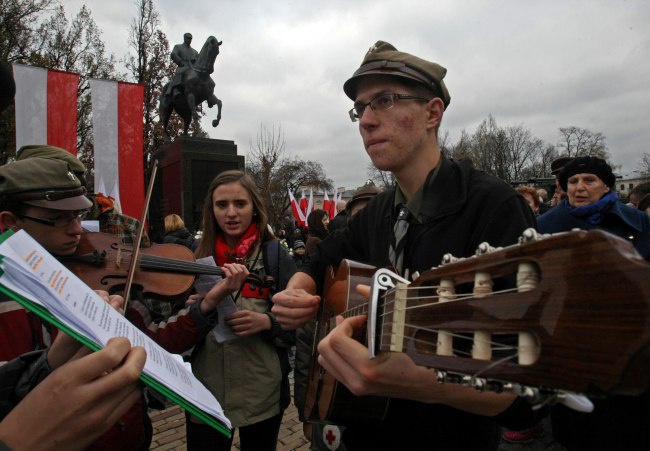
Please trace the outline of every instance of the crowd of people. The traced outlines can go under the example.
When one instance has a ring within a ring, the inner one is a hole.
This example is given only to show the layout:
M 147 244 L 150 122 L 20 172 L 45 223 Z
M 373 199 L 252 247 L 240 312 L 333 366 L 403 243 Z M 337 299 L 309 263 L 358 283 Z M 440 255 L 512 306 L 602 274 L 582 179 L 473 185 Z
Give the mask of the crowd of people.
M 380 40 L 373 45 L 342 89 L 353 103 L 349 118 L 358 125 L 363 147 L 375 167 L 394 176 L 396 187 L 384 191 L 369 183 L 358 189 L 350 199 L 337 203 L 334 219 L 322 208 L 310 212 L 305 230 L 270 227 L 267 208 L 250 175 L 234 169 L 217 174 L 208 188 L 203 207 L 200 239 L 193 236 L 177 213 L 166 216 L 164 243 L 183 245 L 224 270 L 205 290 L 193 289 L 177 302 L 177 308 L 160 312 L 136 289 L 125 303 L 120 293 L 97 293 L 167 351 L 184 355 L 198 379 L 216 396 L 239 436 L 242 451 L 275 450 L 284 413 L 291 401 L 289 374 L 294 369 L 296 406 L 312 449 L 333 449 L 328 434 L 337 434 L 339 450 L 362 450 L 427 449 L 454 450 L 497 450 L 501 441 L 526 442 L 539 435 L 543 419 L 549 416 L 554 439 L 568 450 L 646 450 L 650 448 L 650 394 L 596 398 L 593 413 L 580 413 L 561 405 L 535 406 L 523 397 L 509 393 L 483 392 L 458 384 L 440 383 L 434 372 L 416 364 L 405 352 L 384 353 L 370 360 L 368 344 L 357 338 L 366 328 L 367 316 L 338 317 L 332 330 L 317 343 L 313 342 L 323 308 L 323 287 L 326 270 L 348 259 L 391 270 L 407 280 L 440 263 L 446 253 L 460 258 L 472 256 L 483 241 L 497 248 L 515 244 L 525 229 L 534 228 L 543 233 L 601 229 L 631 243 L 643 259 L 650 261 L 650 184 L 635 187 L 626 205 L 616 194 L 614 172 L 606 161 L 596 156 L 562 157 L 551 164 L 557 187 L 549 200 L 547 190 L 530 186 L 513 187 L 473 167 L 471 161 L 449 159 L 442 151 L 437 133 L 452 98 L 444 81 L 447 70 L 439 64 L 402 51 Z M 151 445 L 152 429 L 147 411 L 151 401 L 138 381 L 147 355 L 124 338 L 116 338 L 96 353 L 43 322 L 4 295 L 0 301 L 0 378 L 2 382 L 0 446 L 11 449 L 44 448 L 146 450 Z M 84 165 L 66 150 L 37 144 L 18 150 L 16 161 L 0 167 L 0 225 L 3 230 L 24 230 L 61 261 L 75 253 L 83 233 L 82 221 L 90 215 L 101 218 L 102 230 L 132 245 L 139 222 L 120 213 L 109 197 L 88 195 Z M 308 372 L 316 348 L 319 365 L 356 396 L 379 396 L 391 398 L 381 421 L 327 424 L 306 411 Z M 187 450 L 230 450 L 233 440 L 187 412 L 186 419 Z M 454 340 L 455 353 L 472 353 L 466 341 Z M 3 87 L 13 88 L 7 69 L 3 66 Z M 494 290 L 509 288 L 510 280 L 495 280 Z M 359 287 L 367 298 L 369 287 Z

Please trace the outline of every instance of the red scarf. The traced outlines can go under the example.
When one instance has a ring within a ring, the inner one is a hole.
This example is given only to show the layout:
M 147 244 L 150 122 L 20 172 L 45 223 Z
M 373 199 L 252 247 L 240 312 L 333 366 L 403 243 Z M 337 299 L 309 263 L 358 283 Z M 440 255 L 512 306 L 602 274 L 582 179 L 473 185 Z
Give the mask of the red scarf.
M 256 223 L 251 223 L 251 224 L 241 237 L 234 249 L 231 249 L 226 242 L 223 233 L 218 233 L 215 242 L 215 254 L 217 265 L 222 266 L 226 263 L 233 263 L 237 259 L 244 263 L 253 253 L 259 240 L 259 230 Z

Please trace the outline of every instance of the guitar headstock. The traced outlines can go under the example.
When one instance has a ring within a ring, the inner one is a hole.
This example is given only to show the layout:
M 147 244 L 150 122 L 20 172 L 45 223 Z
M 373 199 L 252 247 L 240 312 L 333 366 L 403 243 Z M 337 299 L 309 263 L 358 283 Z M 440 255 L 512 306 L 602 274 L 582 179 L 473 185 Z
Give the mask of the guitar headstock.
M 542 237 L 532 235 L 515 245 L 499 249 L 488 249 L 480 255 L 456 260 L 449 258 L 447 262 L 422 274 L 412 283 L 386 295 L 379 339 L 380 351 L 405 351 L 417 364 L 454 374 L 522 384 L 527 386 L 598 395 L 607 393 L 638 394 L 650 386 L 650 266 L 628 242 L 602 231 L 574 231 Z

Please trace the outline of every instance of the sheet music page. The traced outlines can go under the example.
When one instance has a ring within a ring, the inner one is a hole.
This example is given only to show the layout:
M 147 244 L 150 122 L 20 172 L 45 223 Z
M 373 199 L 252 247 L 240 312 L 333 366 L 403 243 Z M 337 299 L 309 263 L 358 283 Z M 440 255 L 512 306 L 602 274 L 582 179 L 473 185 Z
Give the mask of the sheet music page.
M 229 315 L 237 311 L 238 309 L 231 295 L 230 295 L 217 304 L 218 322 L 212 331 L 218 343 L 221 343 L 239 338 L 225 322 L 225 318 Z M 217 275 L 200 275 L 196 280 L 194 286 L 198 294 L 203 297 L 214 285 L 223 278 Z M 217 266 L 212 256 L 201 258 L 196 260 L 197 263 L 214 266 Z
M 230 422 L 224 414 L 218 401 L 184 364 L 182 360 L 166 351 L 128 321 L 51 255 L 24 231 L 19 231 L 0 244 L 1 265 L 3 272 L 0 281 L 4 286 L 28 299 L 45 307 L 55 316 L 75 330 L 103 347 L 112 337 L 127 337 L 133 346 L 143 346 L 148 354 L 143 372 L 231 428 Z

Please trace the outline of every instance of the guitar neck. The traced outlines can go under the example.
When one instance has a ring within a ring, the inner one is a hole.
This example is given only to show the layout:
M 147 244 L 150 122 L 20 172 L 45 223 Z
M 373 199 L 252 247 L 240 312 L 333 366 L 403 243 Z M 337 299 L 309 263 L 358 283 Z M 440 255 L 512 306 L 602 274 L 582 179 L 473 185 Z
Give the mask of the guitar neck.
M 650 387 L 650 324 L 647 320 L 650 312 L 650 266 L 640 257 L 629 243 L 601 231 L 561 233 L 529 244 L 511 246 L 485 255 L 470 258 L 429 270 L 408 286 L 400 286 L 386 295 L 382 302 L 377 341 L 381 352 L 405 352 L 419 365 L 464 375 L 475 375 L 498 381 L 517 382 L 528 386 L 552 388 L 588 394 L 618 393 L 623 394 L 638 394 Z M 521 284 L 508 290 L 492 291 L 491 284 L 518 279 Z M 459 292 L 468 287 L 469 294 L 456 294 L 456 286 Z M 522 277 L 522 268 L 526 268 L 526 275 Z

